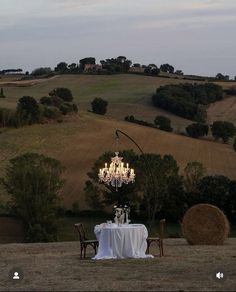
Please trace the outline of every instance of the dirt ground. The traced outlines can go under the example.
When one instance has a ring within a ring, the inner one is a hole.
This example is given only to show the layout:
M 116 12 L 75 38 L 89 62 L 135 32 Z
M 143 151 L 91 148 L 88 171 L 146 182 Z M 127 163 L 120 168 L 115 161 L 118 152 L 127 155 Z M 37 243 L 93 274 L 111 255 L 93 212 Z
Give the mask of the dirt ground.
M 0 291 L 95 291 L 93 290 L 102 291 L 146 291 L 150 290 L 181 291 L 236 291 L 236 239 L 228 239 L 224 246 L 191 246 L 186 243 L 184 239 L 165 239 L 165 256 L 161 258 L 157 257 L 153 259 L 135 259 L 95 261 L 90 259 L 92 252 L 88 254 L 89 257 L 84 260 L 80 260 L 79 255 L 79 244 L 75 242 L 40 244 L 16 244 L 0 245 Z M 24 274 L 24 280 L 15 282 L 9 279 L 9 271 L 15 267 L 21 268 Z M 223 280 L 216 280 L 215 275 L 216 271 L 225 273 Z M 157 253 L 157 249 L 152 249 L 151 253 Z

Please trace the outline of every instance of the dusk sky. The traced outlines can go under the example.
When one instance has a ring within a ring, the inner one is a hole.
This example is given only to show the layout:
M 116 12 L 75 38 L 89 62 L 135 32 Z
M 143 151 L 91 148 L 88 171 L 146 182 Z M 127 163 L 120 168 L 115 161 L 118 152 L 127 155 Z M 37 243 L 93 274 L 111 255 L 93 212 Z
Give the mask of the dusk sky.
M 13 68 L 22 68 L 30 71 L 36 67 L 47 66 L 54 68 L 58 62 L 63 61 L 70 63 L 77 62 L 84 57 L 95 56 L 98 62 L 102 59 L 124 55 L 133 61 L 143 64 L 154 63 L 158 65 L 168 62 L 177 69 L 181 69 L 187 74 L 215 75 L 219 72 L 228 74 L 232 77 L 236 75 L 236 0 L 207 0 L 203 1 L 185 0 L 0 0 L 1 5 L 0 14 L 0 69 Z

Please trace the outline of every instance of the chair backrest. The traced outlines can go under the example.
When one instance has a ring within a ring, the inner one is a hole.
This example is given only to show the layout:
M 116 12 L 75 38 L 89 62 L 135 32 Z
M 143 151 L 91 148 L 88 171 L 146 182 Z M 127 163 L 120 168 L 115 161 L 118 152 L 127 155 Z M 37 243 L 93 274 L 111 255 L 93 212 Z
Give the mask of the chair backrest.
M 79 238 L 80 242 L 82 242 L 86 240 L 87 239 L 86 237 L 84 228 L 82 223 L 76 223 L 74 226 L 78 232 L 79 234 Z
M 166 220 L 165 219 L 161 219 L 159 224 L 160 232 L 159 230 L 159 235 L 160 239 L 163 239 L 164 237 L 164 227 Z

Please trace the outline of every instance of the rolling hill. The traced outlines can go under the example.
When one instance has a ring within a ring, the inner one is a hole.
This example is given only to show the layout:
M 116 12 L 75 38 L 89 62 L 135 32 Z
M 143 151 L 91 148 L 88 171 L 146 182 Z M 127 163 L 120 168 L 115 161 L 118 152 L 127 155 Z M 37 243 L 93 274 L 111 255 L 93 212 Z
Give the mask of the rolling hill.
M 147 76 L 142 76 L 130 74 L 121 74 L 119 75 L 62 75 L 47 79 L 32 81 L 11 82 L 11 86 L 7 81 L 3 82 L 0 86 L 4 87 L 4 94 L 8 97 L 5 99 L 0 99 L 0 107 L 15 108 L 17 102 L 19 98 L 25 95 L 29 95 L 39 99 L 43 96 L 47 95 L 53 89 L 57 87 L 66 87 L 72 90 L 76 102 L 78 102 L 80 111 L 86 111 L 91 108 L 90 103 L 96 97 L 100 97 L 109 101 L 109 106 L 107 115 L 116 119 L 123 120 L 126 115 L 134 115 L 139 119 L 143 119 L 152 122 L 157 115 L 165 115 L 171 118 L 173 126 L 179 131 L 183 130 L 191 121 L 176 116 L 163 110 L 153 107 L 151 103 L 151 97 L 155 92 L 156 88 L 162 85 L 184 82 L 186 81 L 168 78 L 159 78 Z
M 84 184 L 87 178 L 87 173 L 97 158 L 106 151 L 117 151 L 114 132 L 117 128 L 124 131 L 134 138 L 143 149 L 146 152 L 165 154 L 172 154 L 177 161 L 182 170 L 189 161 L 201 161 L 207 169 L 209 174 L 222 174 L 236 180 L 236 154 L 230 146 L 224 144 L 203 140 L 194 139 L 125 122 L 106 117 L 101 117 L 97 115 L 89 113 L 80 113 L 79 115 L 67 117 L 64 123 L 41 125 L 37 125 L 6 131 L 0 134 L 0 172 L 2 175 L 9 159 L 17 155 L 30 151 L 41 153 L 57 158 L 65 165 L 66 169 L 64 175 L 66 179 L 66 183 L 62 192 L 62 197 L 67 207 L 71 206 L 73 202 L 78 201 L 81 208 L 85 208 L 85 197 L 83 192 Z M 132 149 L 137 150 L 131 142 L 122 136 L 117 150 Z

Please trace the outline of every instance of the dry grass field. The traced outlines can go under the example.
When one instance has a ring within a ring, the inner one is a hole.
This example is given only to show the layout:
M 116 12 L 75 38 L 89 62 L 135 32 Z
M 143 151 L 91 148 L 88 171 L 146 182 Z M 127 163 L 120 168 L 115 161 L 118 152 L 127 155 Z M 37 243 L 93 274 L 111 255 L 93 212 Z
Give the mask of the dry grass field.
M 236 126 L 236 96 L 230 96 L 232 97 L 228 97 L 221 101 L 211 104 L 208 110 L 208 119 L 210 123 L 211 123 L 217 120 L 223 120 L 231 122 L 235 124 Z
M 236 285 L 235 253 L 236 245 L 236 239 L 228 239 L 223 246 L 191 246 L 186 243 L 184 239 L 165 239 L 165 256 L 161 258 L 157 257 L 153 259 L 135 259 L 95 261 L 90 259 L 94 253 L 88 253 L 88 258 L 84 260 L 80 260 L 79 255 L 79 246 L 78 242 L 38 244 L 16 244 L 0 245 L 0 291 L 236 291 Z M 9 272 L 13 267 L 18 267 L 22 269 L 24 273 L 24 279 L 16 284 L 9 280 Z M 226 280 L 219 283 L 215 279 L 215 272 L 219 270 L 224 272 Z M 150 252 L 156 254 L 157 250 L 151 249 Z
M 67 207 L 71 205 L 74 201 L 78 201 L 82 209 L 85 205 L 83 190 L 85 181 L 87 180 L 87 174 L 98 157 L 106 151 L 116 151 L 115 130 L 119 129 L 124 131 L 133 137 L 138 143 L 143 148 L 144 152 L 150 152 L 164 154 L 171 154 L 174 156 L 182 170 L 189 161 L 201 161 L 207 169 L 209 174 L 222 174 L 236 180 L 236 154 L 230 146 L 225 144 L 204 140 L 194 139 L 130 123 L 96 115 L 89 113 L 83 113 L 76 116 L 68 117 L 64 123 L 58 124 L 37 125 L 16 129 L 6 131 L 0 134 L 1 141 L 0 146 L 0 172 L 2 175 L 9 159 L 17 155 L 30 151 L 42 153 L 56 158 L 62 161 L 66 168 L 65 175 L 66 183 L 62 193 L 62 196 Z M 132 149 L 136 150 L 131 142 L 125 137 L 121 137 L 117 150 Z

